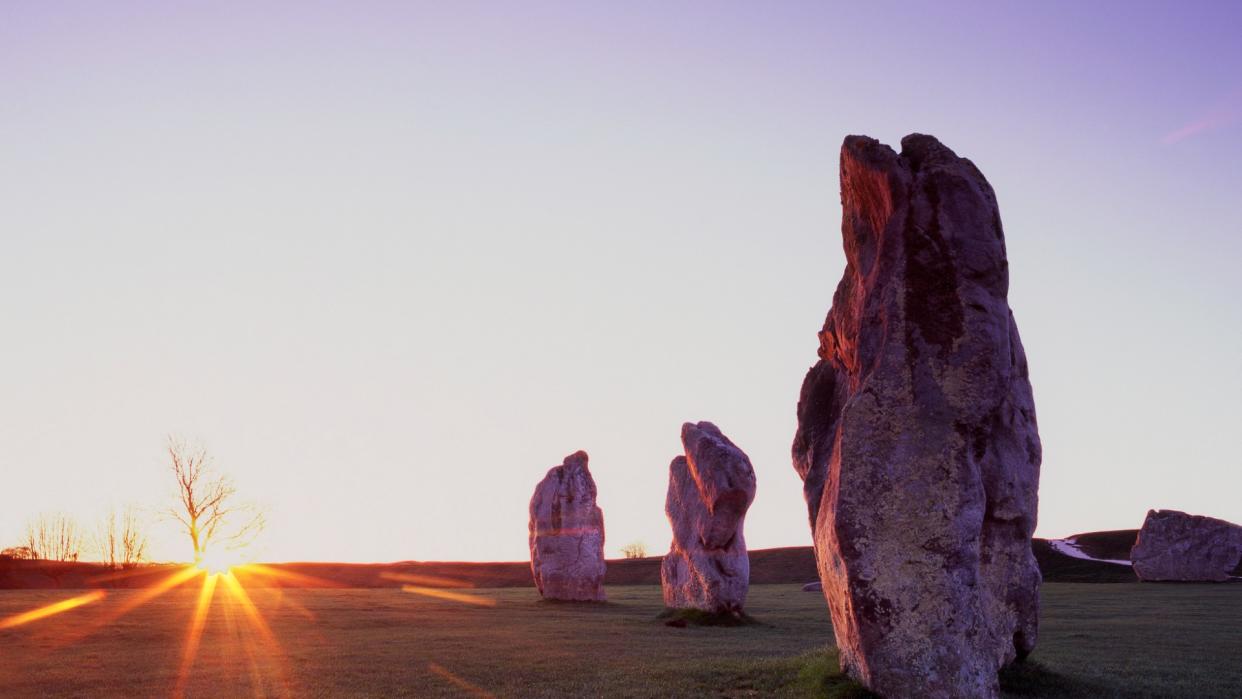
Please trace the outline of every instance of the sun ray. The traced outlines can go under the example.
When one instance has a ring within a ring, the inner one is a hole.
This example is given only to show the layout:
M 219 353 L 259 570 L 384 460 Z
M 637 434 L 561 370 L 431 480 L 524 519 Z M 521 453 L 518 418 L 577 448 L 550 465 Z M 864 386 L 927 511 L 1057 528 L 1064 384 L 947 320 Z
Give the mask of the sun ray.
M 204 579 L 187 637 L 178 674 L 173 696 L 180 697 L 184 696 L 184 691 L 192 665 L 197 654 L 202 634 L 205 626 L 207 615 L 219 577 L 218 575 L 206 575 Z
M 60 640 L 57 647 L 75 643 L 83 639 L 105 626 L 110 625 L 136 608 L 156 598 L 196 576 L 204 572 L 190 564 L 182 567 L 176 572 L 151 587 L 137 591 L 117 607 L 91 623 Z
M 224 591 L 229 602 L 221 605 L 229 640 L 224 646 L 228 652 L 240 655 L 245 665 L 249 679 L 249 694 L 256 697 L 264 696 L 262 677 L 255 654 L 254 643 L 255 630 L 251 624 L 242 622 L 240 617 L 245 616 L 238 611 L 239 604 L 231 588 L 226 585 Z M 239 687 L 237 692 L 239 696 L 243 693 Z M 238 676 L 242 674 L 239 669 Z
M 472 588 L 476 586 L 470 581 L 440 576 L 408 573 L 380 572 L 379 578 L 409 583 L 422 586 L 460 588 Z
M 102 590 L 95 590 L 90 592 L 43 606 L 26 612 L 11 616 L 0 621 L 0 630 L 17 627 L 52 616 L 101 600 L 106 596 L 106 592 Z
M 93 584 L 133 578 L 137 577 L 152 576 L 168 572 L 170 566 L 164 565 L 152 565 L 150 566 L 143 566 L 115 571 L 109 571 L 90 576 L 87 580 Z M 175 566 L 175 569 L 180 569 L 181 566 Z
M 280 593 L 277 598 L 277 602 L 281 607 L 285 606 L 289 607 L 303 617 L 310 621 L 314 622 L 318 620 L 317 615 L 304 605 L 296 600 L 293 596 L 286 594 L 279 588 L 276 589 Z M 319 634 L 318 630 L 311 628 L 312 632 Z
M 402 586 L 403 591 L 449 601 L 460 602 L 480 606 L 492 607 L 496 606 L 496 600 L 481 596 L 455 592 L 448 590 L 407 584 Z
M 247 592 L 234 575 L 230 572 L 221 575 L 231 596 L 240 604 L 247 617 L 263 637 L 266 642 L 277 643 L 266 621 L 255 605 Z
M 252 627 L 261 638 L 267 655 L 271 660 L 275 670 L 277 686 L 283 689 L 285 693 L 290 693 L 290 685 L 285 667 L 286 661 L 282 647 L 264 618 L 243 586 L 230 571 L 222 575 L 228 593 L 241 607 Z M 254 673 L 258 673 L 258 665 L 249 638 L 243 637 Z
M 107 619 L 105 623 L 110 623 L 140 606 L 199 575 L 204 574 L 201 570 L 193 566 L 184 566 L 175 573 L 149 588 L 143 589 L 118 607 Z
M 428 670 L 434 674 L 444 679 L 458 688 L 476 696 L 490 699 L 495 697 L 496 695 L 461 677 L 435 662 L 428 663 Z
M 322 578 L 285 570 L 262 564 L 252 563 L 234 567 L 232 571 L 240 578 L 252 575 L 274 580 L 291 583 L 291 586 L 335 588 L 344 588 L 344 584 Z

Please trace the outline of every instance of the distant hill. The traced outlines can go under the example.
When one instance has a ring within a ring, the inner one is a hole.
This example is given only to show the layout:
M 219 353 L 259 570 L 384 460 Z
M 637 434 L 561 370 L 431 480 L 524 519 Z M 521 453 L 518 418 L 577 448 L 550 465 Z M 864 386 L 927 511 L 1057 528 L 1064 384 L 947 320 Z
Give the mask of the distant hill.
M 1140 530 L 1134 529 L 1124 529 L 1076 534 L 1066 538 L 1074 541 L 1083 552 L 1095 558 L 1128 560 L 1130 551 L 1136 542 Z M 1231 575 L 1242 577 L 1242 560 L 1240 560 Z
M 1071 557 L 1055 550 L 1047 539 L 1033 539 L 1032 547 L 1045 582 L 1113 583 L 1138 582 L 1137 577 L 1129 566 Z M 1128 560 L 1128 549 L 1125 555 L 1117 557 L 1117 560 Z
M 1096 558 L 1107 559 L 1129 560 L 1130 551 L 1136 542 L 1139 530 L 1135 529 L 1123 529 L 1076 534 L 1066 538 L 1074 540 L 1084 552 Z
M 387 564 L 363 564 L 307 562 L 272 564 L 250 569 L 240 569 L 237 575 L 248 585 L 279 587 L 329 587 L 396 588 L 407 585 L 434 587 L 521 587 L 533 585 L 529 562 L 429 562 L 407 561 Z M 67 563 L 48 561 L 0 560 L 0 589 L 47 588 L 137 588 L 149 586 L 177 567 L 167 565 L 145 566 L 128 571 L 113 572 L 96 563 Z M 752 582 L 756 584 L 773 583 L 804 583 L 818 577 L 811 547 L 789 547 L 751 551 Z M 608 560 L 606 585 L 659 585 L 661 557 Z
M 329 587 L 396 588 L 406 585 L 429 587 L 524 587 L 533 585 L 528 562 L 428 562 L 408 561 L 382 564 L 313 563 L 306 562 L 274 564 L 237 573 L 246 585 L 280 587 Z M 128 571 L 112 572 L 98 564 L 42 561 L 0 560 L 0 589 L 59 588 L 134 588 L 150 586 L 176 567 L 166 565 L 145 566 Z M 1046 582 L 1080 582 L 1101 583 L 1136 582 L 1133 571 L 1127 566 L 1075 557 L 1056 550 L 1048 540 L 1035 539 L 1032 547 Z M 750 551 L 752 584 L 803 583 L 818 579 L 812 547 L 788 547 Z M 1126 560 L 1137 535 L 1137 529 L 1082 533 L 1070 538 L 1083 554 L 1102 559 Z M 660 583 L 660 557 L 608 560 L 606 585 L 655 585 Z

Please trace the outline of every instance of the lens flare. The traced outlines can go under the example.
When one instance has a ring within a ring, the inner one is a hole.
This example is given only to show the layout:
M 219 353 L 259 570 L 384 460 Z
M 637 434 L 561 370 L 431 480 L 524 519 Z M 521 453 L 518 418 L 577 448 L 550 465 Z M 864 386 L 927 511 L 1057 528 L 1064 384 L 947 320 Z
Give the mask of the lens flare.
M 187 637 L 186 644 L 183 650 L 181 664 L 178 672 L 176 685 L 173 692 L 173 697 L 183 697 L 190 670 L 197 654 L 211 601 L 214 595 L 214 591 L 220 576 L 213 574 L 205 575 Z
M 227 573 L 219 577 L 225 582 L 225 588 L 231 599 L 241 607 L 251 627 L 257 634 L 264 647 L 264 655 L 270 659 L 273 678 L 277 687 L 289 692 L 291 688 L 287 667 L 287 661 L 280 643 L 272 631 L 268 623 L 236 576 L 231 573 Z M 243 636 L 243 645 L 251 667 L 251 672 L 256 688 L 265 682 L 258 664 L 252 637 Z
M 486 597 L 455 592 L 448 590 L 412 585 L 403 585 L 401 589 L 406 592 L 444 600 L 458 602 L 480 606 L 492 607 L 496 606 L 496 600 Z
M 30 611 L 9 617 L 0 621 L 0 630 L 17 627 L 71 610 L 84 605 L 103 599 L 107 594 L 101 590 L 97 590 L 40 607 Z
M 441 576 L 410 573 L 381 572 L 378 577 L 384 579 L 424 586 L 437 587 L 464 588 L 472 588 L 475 584 L 466 580 Z
M 57 637 L 49 640 L 46 646 L 50 651 L 77 643 L 115 622 L 132 611 L 197 578 L 202 578 L 175 671 L 169 680 L 167 696 L 184 697 L 191 686 L 192 674 L 204 647 L 206 627 L 213 613 L 221 613 L 230 638 L 216 650 L 243 654 L 249 667 L 251 687 L 257 695 L 298 696 L 298 691 L 288 656 L 273 629 L 247 588 L 253 585 L 263 593 L 260 599 L 268 610 L 288 606 L 310 622 L 316 621 L 315 614 L 294 599 L 287 598 L 286 587 L 347 587 L 343 583 L 311 576 L 284 567 L 242 562 L 233 552 L 225 551 L 202 559 L 199 563 L 174 566 L 159 566 L 99 575 L 96 579 L 123 580 L 151 576 L 132 590 L 115 593 L 115 600 L 84 618 L 76 616 L 76 623 L 52 626 Z M 447 585 L 469 587 L 470 581 L 440 576 L 381 572 L 379 577 L 400 583 L 403 591 L 445 601 L 488 607 L 498 606 L 496 599 L 437 586 Z M 1 619 L 0 631 L 32 624 L 105 599 L 111 593 L 94 590 Z M 431 663 L 430 671 L 463 692 L 485 697 L 494 695 L 440 665 Z M 308 631 L 330 641 L 322 632 L 313 627 Z
M 340 588 L 347 587 L 342 583 L 262 564 L 252 563 L 235 567 L 233 571 L 242 583 L 246 583 L 243 577 L 256 576 L 266 579 L 269 585 L 279 587 Z
M 69 633 L 57 641 L 54 647 L 66 646 L 80 641 L 108 625 L 114 623 L 134 609 L 158 597 L 198 575 L 203 572 L 193 566 L 185 565 L 153 586 L 136 593 L 102 616 L 93 620 L 90 624 L 72 629 Z
M 428 663 L 428 670 L 434 674 L 439 676 L 451 684 L 471 695 L 486 699 L 494 699 L 495 695 L 472 683 L 435 662 Z
M 205 552 L 195 566 L 211 575 L 228 573 L 233 567 L 244 565 L 238 552 L 224 549 Z

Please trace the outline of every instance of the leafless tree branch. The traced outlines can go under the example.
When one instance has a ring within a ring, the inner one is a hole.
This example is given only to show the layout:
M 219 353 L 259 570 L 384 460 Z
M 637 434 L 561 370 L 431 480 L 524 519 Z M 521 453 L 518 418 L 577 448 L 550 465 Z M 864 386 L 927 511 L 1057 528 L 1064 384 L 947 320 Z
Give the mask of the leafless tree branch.
M 217 543 L 231 548 L 248 543 L 263 528 L 265 520 L 261 512 L 254 508 L 240 505 L 235 502 L 236 488 L 231 480 L 214 472 L 209 455 L 201 445 L 192 445 L 174 437 L 169 437 L 167 451 L 178 488 L 177 505 L 167 512 L 170 517 L 179 522 L 191 541 L 196 562 L 201 560 L 210 545 Z
M 43 514 L 27 524 L 26 545 L 30 550 L 34 558 L 61 561 L 77 561 L 80 556 L 83 546 L 81 530 L 76 522 L 65 514 Z

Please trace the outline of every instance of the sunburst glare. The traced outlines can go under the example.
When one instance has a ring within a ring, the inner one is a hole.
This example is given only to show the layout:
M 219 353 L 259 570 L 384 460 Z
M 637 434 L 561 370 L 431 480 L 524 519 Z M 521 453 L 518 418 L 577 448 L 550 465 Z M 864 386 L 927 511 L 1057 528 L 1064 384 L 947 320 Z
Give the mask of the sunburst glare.
M 105 598 L 106 593 L 100 589 L 90 592 L 60 601 L 0 620 L 0 630 L 17 627 L 48 617 L 53 616 Z
M 227 573 L 233 568 L 243 565 L 244 561 L 239 551 L 226 549 L 218 549 L 205 552 L 197 563 L 197 568 L 209 574 L 220 574 Z

